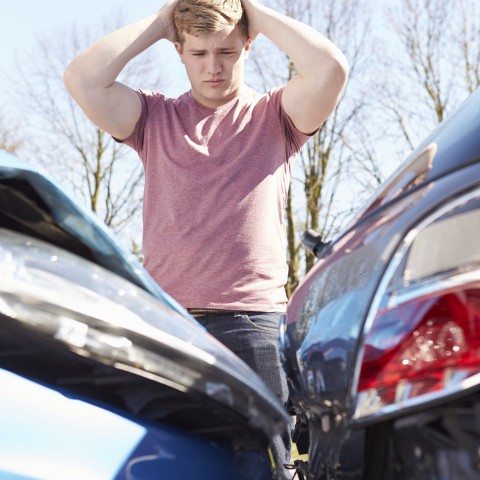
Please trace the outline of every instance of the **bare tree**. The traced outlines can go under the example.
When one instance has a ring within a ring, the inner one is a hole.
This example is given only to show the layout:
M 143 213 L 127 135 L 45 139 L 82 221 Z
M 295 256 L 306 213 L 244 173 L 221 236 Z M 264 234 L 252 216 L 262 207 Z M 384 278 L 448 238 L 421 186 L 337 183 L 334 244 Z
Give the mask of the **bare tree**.
M 395 125 L 410 150 L 437 124 L 476 88 L 480 85 L 480 44 L 478 40 L 480 33 L 480 6 L 477 0 L 397 0 L 396 4 L 388 9 L 389 24 L 394 25 L 396 35 L 391 38 L 390 54 L 383 55 L 389 74 L 386 78 L 382 100 L 382 106 L 389 117 L 386 124 Z
M 318 0 L 300 0 L 293 2 L 286 0 L 271 0 L 272 7 L 317 29 L 335 42 L 347 56 L 350 66 L 350 80 L 343 98 L 335 111 L 302 150 L 293 177 L 286 210 L 289 274 L 287 293 L 292 294 L 301 276 L 312 267 L 315 259 L 300 248 L 298 232 L 310 228 L 319 232 L 324 237 L 331 237 L 343 226 L 354 208 L 348 206 L 350 200 L 339 200 L 343 194 L 353 199 L 352 188 L 359 185 L 346 177 L 350 165 L 356 162 L 356 145 L 351 136 L 357 123 L 362 124 L 361 116 L 368 102 L 367 87 L 356 80 L 366 72 L 369 30 L 368 5 L 365 0 L 342 0 L 338 2 L 322 2 Z M 285 55 L 267 42 L 262 42 L 255 47 L 252 57 L 257 88 L 264 90 L 286 82 L 295 74 L 293 65 Z M 382 176 L 376 171 L 377 178 Z M 366 176 L 364 170 L 360 176 Z M 377 164 L 373 162 L 370 167 Z
M 6 114 L 6 111 L 3 107 L 0 111 L 0 150 L 6 151 L 10 153 L 17 153 L 21 150 L 25 143 L 25 142 L 22 136 L 21 131 L 16 121 L 10 118 L 10 116 Z
M 72 190 L 73 194 L 88 206 L 110 227 L 118 234 L 124 229 L 128 231 L 130 246 L 138 237 L 143 190 L 143 169 L 135 153 L 128 148 L 115 141 L 107 134 L 93 125 L 68 95 L 63 84 L 63 73 L 69 61 L 94 41 L 94 37 L 98 37 L 119 27 L 123 23 L 120 15 L 113 24 L 104 24 L 94 29 L 95 35 L 89 29 L 75 26 L 48 38 L 39 38 L 28 58 L 24 58 L 11 78 L 16 97 L 19 112 L 23 113 L 23 122 L 29 136 L 29 159 L 47 169 L 50 175 Z M 155 88 L 159 80 L 158 69 L 153 68 L 152 54 L 152 50 L 146 52 L 129 64 L 122 73 L 122 81 L 134 87 Z M 133 225 L 136 230 L 124 228 Z

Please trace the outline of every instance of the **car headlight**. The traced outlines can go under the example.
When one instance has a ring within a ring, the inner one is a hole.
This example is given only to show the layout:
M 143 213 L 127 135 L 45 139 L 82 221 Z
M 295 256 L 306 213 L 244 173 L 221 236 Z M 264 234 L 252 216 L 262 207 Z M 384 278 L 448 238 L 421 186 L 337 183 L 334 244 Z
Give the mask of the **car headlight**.
M 480 384 L 480 191 L 476 190 L 452 201 L 432 214 L 408 233 L 392 260 L 376 294 L 366 322 L 364 343 L 361 352 L 356 384 L 357 396 L 355 420 L 364 421 L 444 397 Z
M 1 232 L 0 253 L 0 313 L 14 319 L 27 327 L 51 337 L 67 345 L 69 349 L 83 356 L 95 358 L 124 370 L 134 371 L 144 376 L 153 375 L 159 380 L 179 390 L 185 390 L 192 386 L 199 377 L 199 372 L 157 353 L 151 349 L 151 344 L 163 345 L 170 351 L 174 350 L 208 364 L 214 364 L 216 360 L 214 355 L 201 348 L 203 341 L 201 328 L 187 318 L 168 308 L 146 292 L 122 278 L 78 257 L 44 243 L 4 230 Z
M 229 412 L 240 412 L 255 429 L 262 429 L 270 435 L 280 432 L 287 423 L 288 417 L 281 404 L 256 374 L 232 352 L 213 337 L 188 314 L 183 315 L 141 288 L 97 265 L 47 243 L 0 228 L 0 319 L 8 329 L 10 325 L 31 331 L 39 337 L 62 344 L 69 350 L 79 355 L 167 386 L 182 392 L 194 392 L 226 407 Z

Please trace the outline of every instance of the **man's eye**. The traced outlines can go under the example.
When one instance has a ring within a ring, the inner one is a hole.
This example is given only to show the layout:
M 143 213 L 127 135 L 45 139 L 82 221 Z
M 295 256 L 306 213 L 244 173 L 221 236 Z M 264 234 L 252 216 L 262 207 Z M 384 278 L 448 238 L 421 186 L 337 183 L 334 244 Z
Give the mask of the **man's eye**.
M 204 56 L 204 53 L 200 52 L 196 53 L 193 53 L 193 56 L 199 57 Z
M 231 55 L 234 53 L 230 51 L 224 51 L 220 53 L 222 53 L 222 55 L 228 55 L 226 56 Z

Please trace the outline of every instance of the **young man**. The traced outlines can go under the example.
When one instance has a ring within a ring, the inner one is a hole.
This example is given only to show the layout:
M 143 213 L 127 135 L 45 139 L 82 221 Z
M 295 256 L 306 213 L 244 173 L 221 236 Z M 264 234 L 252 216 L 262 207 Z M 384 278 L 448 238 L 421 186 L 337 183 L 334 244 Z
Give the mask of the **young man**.
M 74 60 L 65 71 L 65 83 L 69 92 L 96 125 L 137 150 L 145 169 L 144 222 L 143 245 L 146 268 L 163 289 L 187 308 L 211 333 L 236 353 L 259 374 L 270 388 L 286 403 L 288 395 L 286 383 L 278 358 L 277 327 L 287 301 L 284 288 L 287 278 L 284 219 L 284 209 L 295 156 L 311 134 L 317 130 L 336 106 L 347 79 L 347 63 L 342 53 L 326 38 L 308 26 L 280 14 L 253 0 L 169 0 L 157 13 L 102 38 Z M 192 89 L 176 99 L 169 99 L 160 93 L 135 90 L 115 80 L 129 61 L 162 38 L 173 43 L 186 69 Z M 296 74 L 287 84 L 260 96 L 244 83 L 244 65 L 253 39 L 261 32 L 287 54 L 294 63 Z M 281 465 L 289 461 L 290 439 L 276 438 L 272 447 L 278 478 L 288 478 Z

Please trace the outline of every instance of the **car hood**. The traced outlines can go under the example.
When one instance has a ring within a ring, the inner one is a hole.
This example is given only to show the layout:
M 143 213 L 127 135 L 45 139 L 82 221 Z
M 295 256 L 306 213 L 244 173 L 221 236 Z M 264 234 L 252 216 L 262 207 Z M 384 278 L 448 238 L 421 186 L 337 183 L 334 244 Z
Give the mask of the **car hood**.
M 68 395 L 83 396 L 156 420 L 160 420 L 214 438 L 235 438 L 240 442 L 254 442 L 256 437 L 267 439 L 286 428 L 288 417 L 282 405 L 252 370 L 209 334 L 180 306 L 157 286 L 133 256 L 122 249 L 114 238 L 96 218 L 70 199 L 60 187 L 28 165 L 7 154 L 0 154 L 0 326 L 1 350 L 0 367 L 64 390 Z

